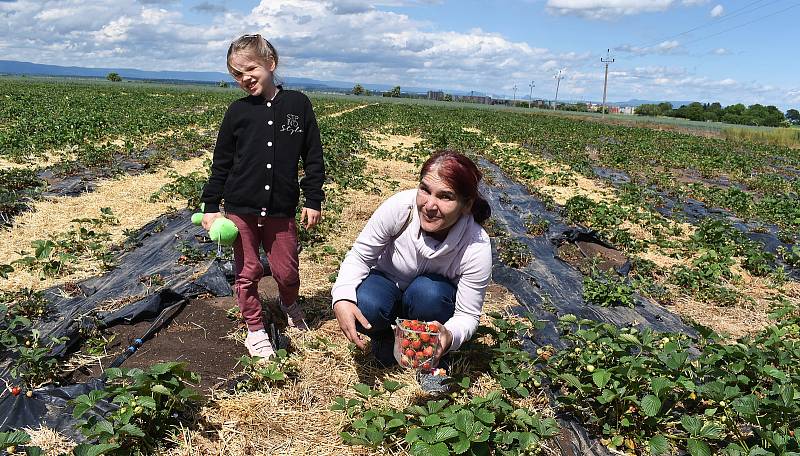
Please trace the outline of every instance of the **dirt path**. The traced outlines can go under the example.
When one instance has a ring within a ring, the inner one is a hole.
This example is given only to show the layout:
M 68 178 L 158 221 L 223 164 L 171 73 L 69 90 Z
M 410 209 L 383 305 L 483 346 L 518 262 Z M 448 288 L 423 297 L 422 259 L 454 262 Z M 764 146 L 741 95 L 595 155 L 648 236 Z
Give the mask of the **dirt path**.
M 320 118 L 333 118 L 338 117 L 347 113 L 352 112 L 356 110 L 362 109 L 369 106 L 373 106 L 379 104 L 377 103 L 373 103 L 371 104 L 361 105 L 341 111 L 323 116 Z

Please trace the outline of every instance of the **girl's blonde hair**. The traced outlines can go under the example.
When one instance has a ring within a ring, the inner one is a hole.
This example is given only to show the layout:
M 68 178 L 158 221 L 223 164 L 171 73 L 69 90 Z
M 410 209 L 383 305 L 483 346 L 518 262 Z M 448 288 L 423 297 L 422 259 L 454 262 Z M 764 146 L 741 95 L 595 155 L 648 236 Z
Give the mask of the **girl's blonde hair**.
M 230 73 L 235 77 L 241 74 L 241 71 L 230 64 L 233 53 L 248 54 L 254 57 L 262 59 L 265 63 L 274 62 L 275 68 L 278 66 L 278 54 L 273 45 L 259 34 L 247 34 L 241 36 L 232 42 L 227 53 L 227 67 Z

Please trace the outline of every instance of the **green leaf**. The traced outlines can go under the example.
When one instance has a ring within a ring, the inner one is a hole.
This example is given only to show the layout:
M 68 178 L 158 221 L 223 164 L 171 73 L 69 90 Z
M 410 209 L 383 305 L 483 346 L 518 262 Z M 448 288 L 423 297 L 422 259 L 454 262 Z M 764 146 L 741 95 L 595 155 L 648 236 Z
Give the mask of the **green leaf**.
M 145 434 L 142 429 L 135 425 L 129 423 L 122 426 L 119 430 L 120 433 L 124 432 L 124 433 L 138 437 L 145 437 Z
M 463 437 L 456 442 L 451 444 L 451 448 L 454 454 L 462 454 L 469 450 L 472 442 L 468 439 Z
M 402 383 L 387 379 L 383 382 L 383 386 L 387 391 L 392 392 L 393 392 L 397 391 L 405 386 Z
M 109 421 L 105 420 L 100 420 L 94 425 L 93 432 L 96 434 L 100 434 L 104 433 L 109 435 L 113 435 L 114 433 L 113 425 Z
M 436 429 L 434 435 L 434 442 L 443 442 L 459 435 L 459 431 L 452 427 L 448 426 L 444 426 Z
M 702 428 L 702 424 L 699 419 L 693 416 L 688 415 L 684 415 L 681 419 L 681 423 L 684 429 L 692 436 L 697 436 Z
M 663 435 L 657 435 L 650 439 L 649 443 L 649 447 L 651 455 L 654 456 L 667 455 L 671 452 L 671 447 L 668 441 Z
M 697 436 L 706 439 L 710 439 L 717 440 L 721 438 L 724 428 L 720 425 L 713 422 L 706 422 L 702 427 Z
M 110 444 L 106 443 L 93 445 L 87 443 L 83 443 L 76 446 L 73 450 L 73 454 L 76 456 L 98 456 L 106 453 L 112 450 L 120 448 L 118 444 Z
M 613 375 L 610 372 L 604 369 L 598 369 L 593 372 L 592 377 L 594 384 L 599 388 L 604 388 Z
M 488 425 L 493 425 L 497 416 L 492 412 L 484 408 L 480 408 L 474 411 L 474 417 Z
M 411 450 L 411 454 L 415 456 L 449 456 L 450 453 L 446 444 L 441 442 L 434 445 L 431 445 L 425 442 L 417 441 L 412 445 Z
M 687 450 L 691 456 L 713 456 L 710 447 L 705 442 L 695 439 L 689 439 L 687 443 Z
M 672 386 L 672 382 L 668 379 L 663 377 L 656 377 L 651 380 L 651 388 L 654 395 L 660 398 L 662 397 L 662 392 Z
M 372 396 L 373 391 L 368 385 L 361 383 L 359 383 L 355 385 L 354 384 L 353 388 L 361 397 L 368 398 Z
M 583 390 L 583 385 L 580 380 L 574 375 L 569 373 L 565 373 L 558 376 L 565 381 L 571 386 L 579 390 Z
M 455 428 L 462 432 L 471 438 L 474 432 L 474 418 L 472 413 L 466 410 L 461 410 L 463 411 L 458 412 L 455 418 Z
M 646 395 L 641 399 L 640 405 L 642 410 L 647 416 L 652 417 L 658 415 L 662 405 L 660 399 L 653 395 Z
M 622 341 L 637 345 L 637 346 L 641 346 L 642 345 L 638 338 L 635 335 L 627 333 L 622 333 L 617 337 Z
M 26 432 L 22 431 L 14 431 L 8 432 L 0 433 L 0 443 L 3 447 L 7 446 L 16 445 L 26 444 L 30 442 L 31 438 Z
M 74 406 L 73 413 L 72 412 L 73 418 L 77 419 L 81 417 L 84 413 L 92 407 L 93 406 L 87 403 L 79 403 Z
M 159 375 L 169 372 L 182 363 L 180 362 L 168 362 L 156 364 L 152 366 L 147 371 L 152 374 Z
M 442 422 L 441 417 L 437 414 L 433 414 L 425 417 L 424 418 L 422 424 L 423 426 L 428 427 L 438 426 Z
M 155 384 L 157 385 L 153 385 L 151 389 L 153 392 L 169 396 L 171 396 L 173 392 L 163 385 L 159 384 Z
M 40 447 L 36 446 L 28 446 L 26 447 L 25 448 L 25 452 L 26 456 L 41 456 L 44 454 L 42 449 Z

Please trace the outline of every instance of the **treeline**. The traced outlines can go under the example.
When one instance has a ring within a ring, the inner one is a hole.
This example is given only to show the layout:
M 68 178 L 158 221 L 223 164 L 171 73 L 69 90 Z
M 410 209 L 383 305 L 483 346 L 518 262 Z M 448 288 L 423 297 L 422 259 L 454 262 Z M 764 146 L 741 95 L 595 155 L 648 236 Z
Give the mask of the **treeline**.
M 755 104 L 748 107 L 742 104 L 735 104 L 723 108 L 720 103 L 704 103 L 694 102 L 675 109 L 670 102 L 656 104 L 642 104 L 634 110 L 635 114 L 646 116 L 663 116 L 681 118 L 698 121 L 709 121 L 722 122 L 734 124 L 760 126 L 770 126 L 774 127 L 785 126 L 789 123 L 800 124 L 800 118 L 796 115 L 798 110 L 790 109 L 785 115 L 776 106 L 764 106 L 760 104 Z

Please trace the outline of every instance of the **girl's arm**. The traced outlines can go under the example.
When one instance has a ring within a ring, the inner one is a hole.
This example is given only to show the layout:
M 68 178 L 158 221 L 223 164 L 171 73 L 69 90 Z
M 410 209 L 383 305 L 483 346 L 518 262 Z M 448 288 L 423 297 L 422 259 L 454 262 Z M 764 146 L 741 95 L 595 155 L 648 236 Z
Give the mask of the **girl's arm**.
M 304 175 L 300 182 L 300 186 L 303 192 L 305 199 L 303 207 L 317 211 L 321 211 L 321 205 L 325 195 L 322 188 L 325 178 L 324 161 L 319 129 L 310 99 L 305 98 L 305 140 L 303 149 L 301 155 L 304 171 Z
M 234 162 L 235 141 L 233 133 L 231 117 L 229 108 L 224 117 L 220 127 L 214 151 L 211 169 L 211 173 L 202 193 L 201 200 L 205 204 L 204 209 L 204 213 L 218 213 L 220 210 L 220 203 L 222 199 L 224 187 L 226 181 Z

